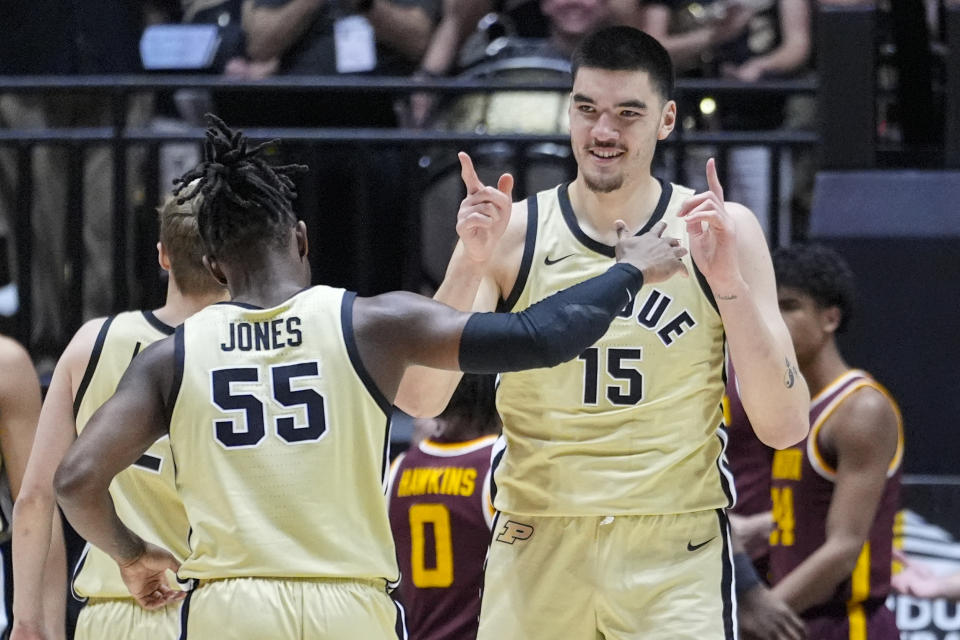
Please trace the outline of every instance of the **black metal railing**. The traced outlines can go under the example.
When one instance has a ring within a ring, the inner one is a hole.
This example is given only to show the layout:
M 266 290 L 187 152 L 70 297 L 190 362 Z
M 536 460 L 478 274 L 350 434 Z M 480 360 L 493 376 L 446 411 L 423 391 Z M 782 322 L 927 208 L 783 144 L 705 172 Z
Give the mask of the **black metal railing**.
M 31 149 L 42 146 L 61 146 L 72 150 L 67 177 L 69 202 L 83 202 L 83 149 L 107 145 L 113 152 L 112 211 L 121 213 L 113 216 L 112 275 L 113 311 L 155 304 L 159 301 L 159 276 L 154 269 L 144 270 L 143 294 L 131 298 L 128 268 L 131 217 L 127 191 L 127 162 L 115 159 L 126 158 L 129 148 L 145 148 L 144 176 L 145 201 L 152 206 L 162 198 L 158 181 L 160 149 L 166 144 L 201 140 L 203 128 L 186 126 L 174 132 L 129 126 L 126 120 L 128 98 L 135 94 L 171 92 L 182 89 L 222 92 L 271 93 L 330 93 L 353 92 L 388 93 L 398 96 L 424 91 L 446 94 L 532 90 L 564 93 L 570 90 L 568 82 L 499 82 L 487 79 L 424 79 L 357 77 L 275 77 L 257 81 L 236 81 L 214 76 L 128 76 L 0 77 L 0 93 L 63 95 L 92 94 L 110 99 L 111 126 L 0 130 L 0 148 L 15 148 L 17 164 L 16 214 L 12 223 L 18 258 L 16 270 L 21 302 L 16 324 L 17 338 L 28 343 L 32 324 L 31 286 L 32 268 L 30 257 L 34 240 L 30 216 L 34 191 Z M 452 150 L 496 143 L 504 145 L 517 170 L 517 185 L 526 185 L 525 158 L 541 144 L 568 146 L 568 134 L 478 133 L 453 131 L 377 128 L 245 128 L 252 140 L 277 139 L 323 148 L 349 146 L 363 150 L 387 147 L 409 150 L 412 170 L 423 154 L 441 147 Z M 787 151 L 814 147 L 820 138 L 815 131 L 677 131 L 663 145 L 674 150 L 673 164 L 682 179 L 684 151 L 691 145 L 714 146 L 722 157 L 730 147 L 757 145 L 771 148 L 770 242 L 775 246 L 785 239 L 779 237 L 779 165 Z M 84 261 L 82 235 L 84 216 L 81 205 L 64 218 L 65 236 L 75 241 L 65 243 L 71 284 L 63 301 L 64 324 L 70 332 L 81 323 Z M 685 95 L 709 93 L 717 96 L 746 92 L 783 95 L 817 92 L 816 81 L 808 80 L 766 81 L 749 84 L 722 80 L 685 80 L 678 82 L 677 93 L 681 105 Z M 418 266 L 419 228 L 414 204 L 403 214 L 410 217 L 402 243 L 406 258 L 402 283 L 405 288 L 417 289 L 421 275 Z M 374 229 L 354 233 L 352 252 L 357 258 L 356 281 L 348 284 L 363 291 L 375 290 L 378 265 L 367 249 L 367 236 Z M 377 177 L 361 173 L 354 178 L 368 186 Z M 423 186 L 424 174 L 413 172 L 411 178 L 416 186 Z M 720 162 L 721 179 L 727 164 Z

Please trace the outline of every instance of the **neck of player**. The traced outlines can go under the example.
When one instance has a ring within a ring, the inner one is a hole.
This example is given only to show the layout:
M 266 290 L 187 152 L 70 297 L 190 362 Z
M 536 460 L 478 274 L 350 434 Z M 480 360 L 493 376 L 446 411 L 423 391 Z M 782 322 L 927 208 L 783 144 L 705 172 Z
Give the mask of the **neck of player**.
M 225 277 L 233 301 L 268 308 L 280 304 L 310 284 L 310 267 L 307 255 L 305 230 L 301 222 L 296 231 L 291 231 L 287 241 L 283 246 L 267 243 L 258 247 L 253 247 L 237 260 L 223 260 L 218 263 Z
M 226 290 L 215 289 L 203 294 L 188 295 L 181 292 L 171 274 L 168 281 L 167 293 L 164 305 L 154 310 L 154 314 L 161 322 L 174 327 L 182 323 L 187 318 L 208 305 L 229 299 Z
M 808 386 L 811 396 L 815 396 L 851 368 L 841 355 L 834 339 L 829 339 L 808 359 L 799 361 L 800 370 Z
M 625 222 L 631 235 L 635 233 L 645 225 L 653 214 L 662 193 L 661 183 L 651 175 L 648 174 L 632 183 L 627 178 L 620 188 L 610 192 L 602 193 L 590 190 L 580 176 L 568 187 L 572 207 L 581 228 L 587 235 L 605 244 L 612 246 L 617 243 L 616 221 L 621 220 Z

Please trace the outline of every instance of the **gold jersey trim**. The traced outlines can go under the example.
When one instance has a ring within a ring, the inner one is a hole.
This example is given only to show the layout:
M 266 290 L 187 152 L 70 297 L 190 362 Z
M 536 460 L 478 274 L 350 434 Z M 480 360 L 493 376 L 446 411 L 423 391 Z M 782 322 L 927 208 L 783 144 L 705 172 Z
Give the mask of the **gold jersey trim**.
M 855 378 L 860 378 L 832 399 L 818 416 L 811 428 L 807 441 L 807 453 L 813 469 L 823 478 L 831 482 L 836 481 L 837 469 L 827 461 L 820 448 L 819 436 L 825 423 L 835 412 L 841 403 L 857 391 L 864 388 L 872 388 L 879 392 L 887 399 L 897 418 L 898 443 L 895 453 L 888 466 L 887 477 L 892 477 L 900 467 L 904 452 L 904 436 L 902 415 L 898 405 L 888 390 L 864 371 L 857 369 L 845 372 L 832 382 L 812 399 L 811 406 L 816 407 L 820 404 L 832 393 Z

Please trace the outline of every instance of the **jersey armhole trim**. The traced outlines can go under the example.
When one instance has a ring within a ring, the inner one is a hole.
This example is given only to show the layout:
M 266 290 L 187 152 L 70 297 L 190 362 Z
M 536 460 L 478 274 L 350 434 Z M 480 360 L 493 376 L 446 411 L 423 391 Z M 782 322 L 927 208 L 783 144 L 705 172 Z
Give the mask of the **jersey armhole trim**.
M 351 363 L 355 371 L 371 396 L 389 419 L 392 413 L 392 405 L 372 379 L 362 361 L 355 340 L 352 316 L 353 305 L 357 294 L 351 291 L 344 291 L 341 303 L 341 327 L 345 346 Z
M 84 396 L 94 374 L 101 355 L 107 334 L 109 328 L 116 316 L 110 316 L 104 322 L 98 334 L 86 368 L 75 398 L 73 406 L 74 419 L 77 416 Z
M 707 282 L 705 277 L 697 266 L 694 260 L 691 259 L 690 262 L 693 268 L 696 279 L 703 293 L 712 307 L 714 308 L 718 315 L 720 314 L 717 302 L 711 288 Z
M 497 307 L 497 312 L 508 312 L 512 310 L 524 289 L 531 269 L 536 242 L 538 221 L 538 202 L 536 194 L 527 198 L 527 225 L 524 244 L 524 249 L 519 272 L 513 287 L 506 299 L 500 301 Z

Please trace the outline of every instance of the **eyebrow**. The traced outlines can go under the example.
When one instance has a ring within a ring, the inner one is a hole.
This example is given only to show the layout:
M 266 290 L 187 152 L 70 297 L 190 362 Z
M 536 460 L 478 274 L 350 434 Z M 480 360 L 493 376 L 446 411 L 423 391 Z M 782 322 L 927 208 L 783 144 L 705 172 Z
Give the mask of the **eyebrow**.
M 617 104 L 616 107 L 627 107 L 639 110 L 647 110 L 647 104 L 642 101 L 633 99 L 635 100 L 628 100 Z M 573 95 L 573 102 L 583 102 L 591 104 L 595 104 L 595 101 L 591 98 L 583 94 L 577 93 Z

